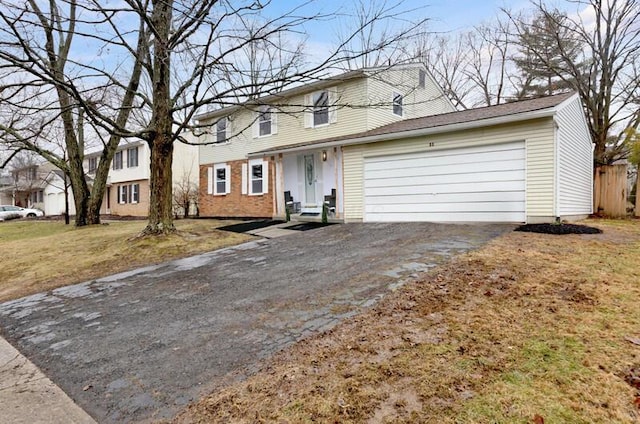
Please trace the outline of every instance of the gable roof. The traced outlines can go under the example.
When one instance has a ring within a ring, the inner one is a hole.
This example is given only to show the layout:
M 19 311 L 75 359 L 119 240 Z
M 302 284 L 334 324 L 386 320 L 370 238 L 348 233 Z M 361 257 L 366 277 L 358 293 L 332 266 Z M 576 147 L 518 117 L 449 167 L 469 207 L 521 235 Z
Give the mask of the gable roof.
M 250 153 L 250 157 L 271 153 L 298 150 L 302 150 L 306 147 L 322 145 L 355 144 L 379 141 L 384 138 L 389 140 L 478 127 L 552 116 L 562 103 L 577 96 L 577 94 L 570 92 L 556 95 L 498 105 L 403 120 L 363 132 L 301 143 Z
M 221 118 L 248 106 L 254 106 L 268 104 L 272 102 L 297 95 L 304 94 L 331 87 L 337 83 L 363 77 L 377 74 L 386 70 L 399 70 L 407 68 L 419 68 L 429 73 L 423 63 L 414 62 L 416 63 L 396 64 L 383 67 L 371 67 L 348 71 L 294 87 L 253 100 L 249 100 L 241 104 L 228 106 L 223 108 L 200 114 L 194 117 L 194 121 L 204 121 L 216 118 Z

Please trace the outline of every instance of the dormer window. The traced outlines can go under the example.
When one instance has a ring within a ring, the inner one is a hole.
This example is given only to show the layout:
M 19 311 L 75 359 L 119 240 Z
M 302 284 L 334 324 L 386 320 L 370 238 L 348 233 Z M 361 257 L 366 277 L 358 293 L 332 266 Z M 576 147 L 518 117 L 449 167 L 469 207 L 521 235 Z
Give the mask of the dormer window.
M 225 117 L 216 122 L 215 127 L 215 142 L 218 143 L 225 143 L 227 140 L 227 118 Z
M 393 94 L 393 101 L 392 99 L 393 107 L 392 105 L 393 110 L 393 114 L 394 114 L 401 117 L 403 116 L 403 98 L 402 94 L 395 92 Z

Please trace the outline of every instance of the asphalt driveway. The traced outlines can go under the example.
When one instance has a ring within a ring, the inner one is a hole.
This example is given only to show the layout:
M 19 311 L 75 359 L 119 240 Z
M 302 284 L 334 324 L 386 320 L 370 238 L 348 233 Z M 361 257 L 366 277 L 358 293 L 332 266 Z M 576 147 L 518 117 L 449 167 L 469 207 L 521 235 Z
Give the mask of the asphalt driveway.
M 372 304 L 389 290 L 456 254 L 481 246 L 489 240 L 513 228 L 507 225 L 440 225 L 424 223 L 360 224 L 335 225 L 275 239 L 261 240 L 230 248 L 59 289 L 0 304 L 0 332 L 100 423 L 150 421 L 171 417 L 188 403 L 227 381 L 258 370 L 262 359 L 310 334 L 328 329 L 341 320 Z

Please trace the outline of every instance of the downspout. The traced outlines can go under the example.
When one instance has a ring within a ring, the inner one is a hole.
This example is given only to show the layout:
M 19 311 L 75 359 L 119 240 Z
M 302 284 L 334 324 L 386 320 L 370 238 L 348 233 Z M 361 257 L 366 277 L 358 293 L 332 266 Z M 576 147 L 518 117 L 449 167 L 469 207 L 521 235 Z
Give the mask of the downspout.
M 557 224 L 561 222 L 559 202 L 560 194 L 560 169 L 559 165 L 560 149 L 560 142 L 559 137 L 560 131 L 560 127 L 555 115 L 553 119 L 554 125 L 554 185 L 553 208 L 553 215 Z

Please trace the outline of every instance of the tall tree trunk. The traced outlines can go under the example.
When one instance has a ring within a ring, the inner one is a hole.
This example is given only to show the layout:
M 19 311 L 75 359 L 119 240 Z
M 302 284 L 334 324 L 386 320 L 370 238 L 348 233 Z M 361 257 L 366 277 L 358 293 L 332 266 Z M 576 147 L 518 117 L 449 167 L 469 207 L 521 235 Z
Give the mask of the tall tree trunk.
M 147 226 L 143 232 L 145 234 L 160 234 L 173 232 L 175 229 L 173 222 L 172 203 L 172 167 L 173 145 L 171 130 L 170 127 L 163 132 L 159 132 L 155 138 L 150 144 L 151 156 L 150 203 L 148 222 Z
M 87 217 L 88 208 L 90 193 L 89 189 L 84 178 L 76 172 L 73 172 L 73 168 L 71 168 L 70 179 L 71 186 L 74 199 L 75 209 L 75 227 L 81 227 L 89 224 Z
M 173 144 L 172 125 L 173 121 L 170 85 L 170 60 L 171 50 L 169 45 L 173 2 L 165 0 L 153 0 L 152 24 L 155 30 L 153 46 L 153 113 L 151 121 L 151 135 L 148 141 L 151 153 L 150 198 L 149 220 L 143 234 L 161 234 L 175 231 L 172 210 L 172 172 Z
M 636 217 L 640 217 L 640 166 L 639 164 L 637 168 L 636 181 L 636 190 L 635 205 L 634 214 Z

